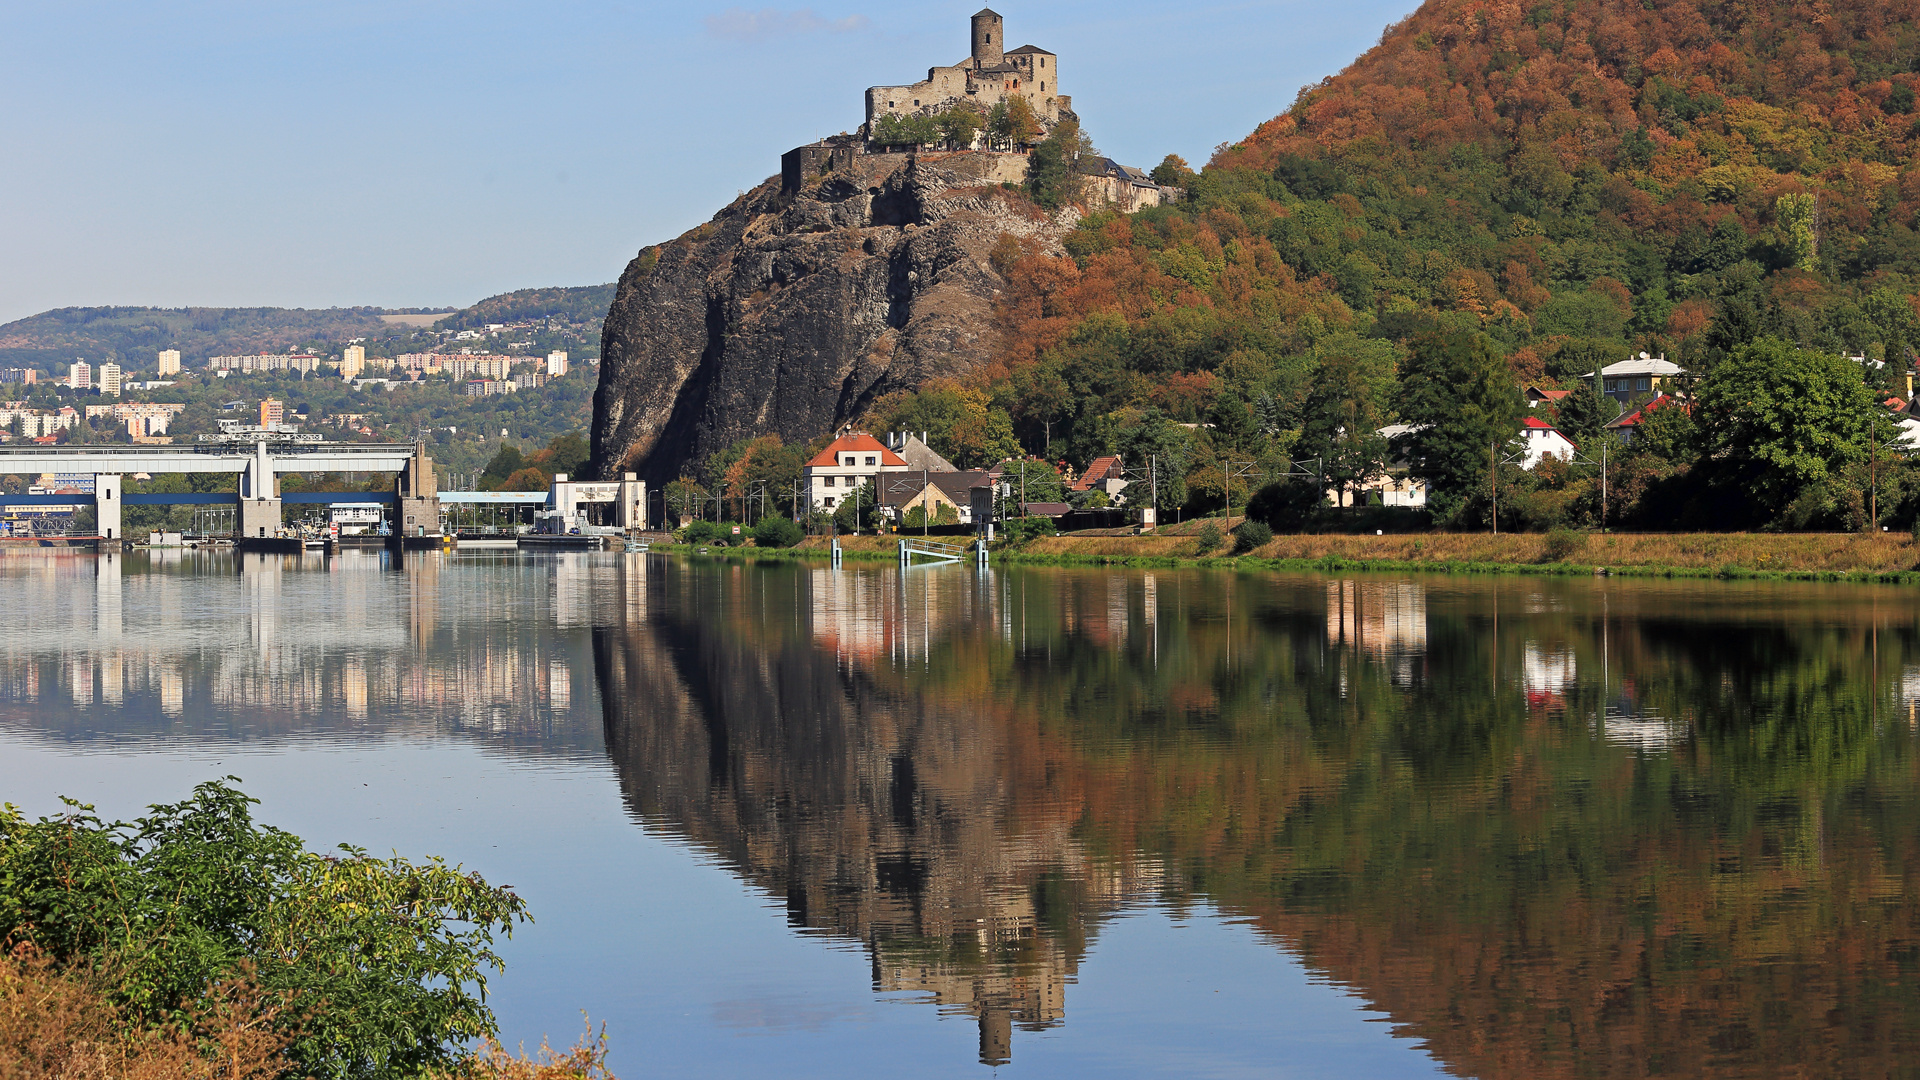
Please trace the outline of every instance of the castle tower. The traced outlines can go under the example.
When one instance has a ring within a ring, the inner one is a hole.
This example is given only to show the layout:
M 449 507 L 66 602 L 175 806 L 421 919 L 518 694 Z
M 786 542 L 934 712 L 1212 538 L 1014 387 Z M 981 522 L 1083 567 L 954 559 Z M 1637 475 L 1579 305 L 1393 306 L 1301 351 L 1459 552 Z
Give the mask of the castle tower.
M 972 60 L 976 69 L 998 66 L 1003 62 L 1005 41 L 1003 34 L 1002 17 L 990 9 L 983 9 L 971 17 Z

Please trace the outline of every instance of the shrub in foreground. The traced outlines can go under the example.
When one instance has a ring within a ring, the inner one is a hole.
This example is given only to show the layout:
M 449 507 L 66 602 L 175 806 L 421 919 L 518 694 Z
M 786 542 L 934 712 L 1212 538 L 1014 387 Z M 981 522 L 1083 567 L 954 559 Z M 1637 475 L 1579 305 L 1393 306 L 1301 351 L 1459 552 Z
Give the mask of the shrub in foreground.
M 1259 521 L 1249 520 L 1234 528 L 1232 532 L 1235 542 L 1234 550 L 1236 554 L 1242 554 L 1256 549 L 1270 542 L 1274 535 L 1273 530 L 1265 524 Z
M 753 530 L 753 536 L 756 546 L 768 548 L 784 548 L 791 547 L 800 542 L 803 534 L 801 528 L 794 522 L 785 518 L 770 517 L 761 521 Z
M 189 1032 L 233 993 L 220 988 L 240 982 L 258 991 L 257 1022 L 286 1040 L 282 1053 L 299 1075 L 339 1078 L 403 1077 L 467 1060 L 461 1044 L 496 1035 L 496 1021 L 485 1002 L 487 970 L 503 966 L 492 942 L 527 918 L 521 898 L 441 860 L 380 859 L 344 845 L 328 856 L 309 852 L 297 836 L 252 821 L 253 800 L 222 781 L 200 784 L 184 803 L 155 806 L 134 822 L 105 822 L 77 802 L 63 815 L 30 821 L 9 805 L 0 811 L 0 928 L 10 928 L 10 945 L 46 957 L 51 972 L 91 978 L 122 1032 L 150 1029 Z

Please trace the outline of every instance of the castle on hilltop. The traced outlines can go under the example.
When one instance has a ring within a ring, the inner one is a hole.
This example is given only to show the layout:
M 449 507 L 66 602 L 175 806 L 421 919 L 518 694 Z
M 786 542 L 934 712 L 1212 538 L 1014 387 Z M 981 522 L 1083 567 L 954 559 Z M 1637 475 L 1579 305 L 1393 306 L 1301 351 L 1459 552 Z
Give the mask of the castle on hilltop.
M 865 131 L 871 134 L 875 122 L 885 116 L 936 115 L 956 107 L 966 107 L 983 115 L 995 105 L 1012 97 L 1023 97 L 1037 119 L 1049 127 L 1071 108 L 1071 98 L 1059 93 L 1058 56 L 1031 44 L 1006 52 L 1002 16 L 985 8 L 971 17 L 971 55 L 953 66 L 930 68 L 926 80 L 907 85 L 870 87 L 866 92 Z

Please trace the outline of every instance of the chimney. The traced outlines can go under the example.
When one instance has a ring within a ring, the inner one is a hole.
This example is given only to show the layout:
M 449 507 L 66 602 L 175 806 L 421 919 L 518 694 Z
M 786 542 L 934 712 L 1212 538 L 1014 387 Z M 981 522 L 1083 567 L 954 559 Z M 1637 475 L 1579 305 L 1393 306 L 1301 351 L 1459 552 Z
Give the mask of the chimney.
M 1911 368 L 1906 372 L 1906 398 L 1910 406 L 1911 404 L 1914 392 L 1914 377 Z

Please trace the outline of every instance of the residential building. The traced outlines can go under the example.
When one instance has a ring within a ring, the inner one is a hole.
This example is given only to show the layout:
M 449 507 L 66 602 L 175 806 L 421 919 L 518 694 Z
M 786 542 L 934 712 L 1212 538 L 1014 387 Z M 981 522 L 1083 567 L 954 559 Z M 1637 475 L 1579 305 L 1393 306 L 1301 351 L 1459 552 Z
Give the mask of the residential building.
M 1557 390 L 1543 389 L 1533 385 L 1528 385 L 1524 392 L 1529 408 L 1538 408 L 1542 405 L 1558 406 L 1571 392 L 1567 390 Z
M 73 389 L 84 389 L 92 387 L 92 377 L 91 366 L 83 360 L 76 360 L 70 367 L 70 373 L 68 379 L 68 386 Z
M 1631 444 L 1638 435 L 1639 426 L 1645 418 L 1656 410 L 1673 407 L 1686 408 L 1686 404 L 1674 396 L 1663 393 L 1646 402 L 1638 408 L 1623 415 L 1606 425 L 1607 430 L 1617 432 L 1625 443 Z
M 217 356 L 209 359 L 209 368 L 217 374 L 224 372 L 238 372 L 244 374 L 275 371 L 294 371 L 306 373 L 318 370 L 322 361 L 318 356 L 299 354 L 257 354 L 240 356 Z
M 1575 444 L 1550 423 L 1536 416 L 1526 416 L 1522 422 L 1522 436 L 1526 440 L 1522 468 L 1532 469 L 1548 457 L 1556 457 L 1569 462 L 1576 452 Z
M 259 407 L 259 425 L 266 428 L 272 428 L 282 423 L 285 417 L 284 405 L 279 399 L 268 398 L 261 401 Z
M 468 397 L 490 396 L 515 392 L 518 388 L 515 382 L 507 380 L 476 380 L 465 383 L 465 392 Z
M 924 432 L 918 437 L 909 432 L 890 433 L 887 437 L 887 446 L 901 457 L 911 469 L 942 473 L 957 472 L 956 467 L 932 449 L 925 440 L 926 436 Z
M 350 381 L 358 377 L 365 367 L 366 360 L 364 347 L 356 344 L 347 346 L 343 351 L 340 363 L 340 375 L 343 380 Z
M 126 426 L 127 434 L 136 439 L 151 438 L 165 435 L 173 417 L 185 410 L 186 405 L 178 403 L 159 403 L 130 402 L 115 404 L 85 406 L 85 416 L 90 421 L 102 417 L 110 417 Z
M 513 380 L 516 387 L 522 390 L 539 388 L 547 383 L 551 377 L 542 371 L 523 372 L 516 375 Z
M 1122 459 L 1117 456 L 1103 456 L 1095 459 L 1070 487 L 1071 492 L 1098 490 L 1106 493 L 1110 501 L 1116 500 L 1128 484 Z
M 555 350 L 548 354 L 546 364 L 546 374 L 555 377 L 563 376 L 568 373 L 569 365 L 569 355 L 567 351 L 561 350 Z
M 158 351 L 157 375 L 163 378 L 168 375 L 178 374 L 182 371 L 181 362 L 181 353 L 176 348 Z
M 846 431 L 808 462 L 803 471 L 809 504 L 815 510 L 831 511 L 845 498 L 868 483 L 876 483 L 881 475 L 909 470 L 907 462 L 868 433 Z
M 1637 358 L 1605 366 L 1599 373 L 1602 393 L 1625 405 L 1636 395 L 1660 393 L 1683 393 L 1692 380 L 1686 370 L 1662 357 L 1654 358 L 1643 352 Z M 1594 379 L 1593 371 L 1580 376 L 1584 379 Z
M 123 369 L 117 364 L 110 361 L 100 366 L 99 373 L 99 388 L 103 394 L 118 396 L 122 393 L 123 385 Z
M 951 510 L 952 523 L 973 524 L 974 488 L 992 489 L 992 475 L 985 470 L 936 472 L 911 470 L 883 475 L 878 492 L 879 504 L 883 513 L 897 523 L 916 507 L 920 507 L 938 523 L 944 510 Z
M 1326 496 L 1337 506 L 1365 505 L 1376 495 L 1384 506 L 1418 508 L 1425 506 L 1429 492 L 1428 482 L 1411 475 L 1411 462 L 1401 457 L 1390 462 L 1385 471 L 1360 483 L 1355 490 L 1341 491 L 1329 489 Z M 1418 430 L 1415 425 L 1395 424 L 1379 429 L 1378 434 L 1391 445 Z
M 38 370 L 30 368 L 16 368 L 0 369 L 0 384 L 16 384 L 33 385 L 38 383 Z

